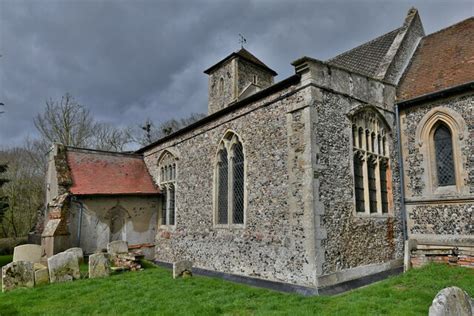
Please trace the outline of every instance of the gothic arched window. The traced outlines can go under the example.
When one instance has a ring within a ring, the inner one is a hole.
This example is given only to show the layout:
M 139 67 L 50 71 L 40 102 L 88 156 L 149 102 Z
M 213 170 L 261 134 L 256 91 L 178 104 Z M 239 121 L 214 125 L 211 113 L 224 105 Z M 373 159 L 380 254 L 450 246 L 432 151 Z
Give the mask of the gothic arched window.
M 373 110 L 368 109 L 360 112 L 353 116 L 353 138 L 358 138 L 353 140 L 354 148 L 353 146 L 354 155 L 353 159 L 355 208 L 356 213 L 369 215 L 372 214 L 385 214 L 389 213 L 389 202 L 391 198 L 391 187 L 389 184 L 391 180 L 390 173 L 390 165 L 386 147 L 386 132 L 388 128 L 384 120 Z
M 245 157 L 243 147 L 241 142 L 236 134 L 232 132 L 228 132 L 220 143 L 217 159 L 215 182 L 216 202 L 215 200 L 216 210 L 216 224 L 221 225 L 229 225 L 233 224 L 240 225 L 244 224 L 245 218 Z
M 161 212 L 161 225 L 175 225 L 176 209 L 176 172 L 177 160 L 175 156 L 169 152 L 165 151 L 159 160 L 158 164 L 160 172 L 160 177 L 159 182 L 162 195 Z
M 447 126 L 443 124 L 439 124 L 436 128 L 434 132 L 434 137 L 436 168 L 438 186 L 443 186 L 454 185 L 456 184 L 454 164 L 453 153 L 452 136 L 451 132 Z

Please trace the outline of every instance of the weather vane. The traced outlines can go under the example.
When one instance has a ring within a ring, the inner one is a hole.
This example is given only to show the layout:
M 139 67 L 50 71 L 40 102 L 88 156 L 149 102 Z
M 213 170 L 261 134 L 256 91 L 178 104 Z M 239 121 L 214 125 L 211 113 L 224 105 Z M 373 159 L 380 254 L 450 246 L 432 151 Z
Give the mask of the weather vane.
M 245 46 L 243 45 L 247 43 L 247 42 L 246 38 L 241 34 L 239 32 L 239 42 L 241 46 L 242 49 Z

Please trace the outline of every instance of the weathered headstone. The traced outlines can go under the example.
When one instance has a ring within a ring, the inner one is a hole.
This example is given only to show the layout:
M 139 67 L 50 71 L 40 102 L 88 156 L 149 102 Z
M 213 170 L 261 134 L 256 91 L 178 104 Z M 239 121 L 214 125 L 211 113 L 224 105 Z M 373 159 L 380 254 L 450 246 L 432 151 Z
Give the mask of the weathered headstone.
M 30 244 L 24 244 L 26 245 L 21 245 L 14 248 L 13 261 L 13 262 L 22 261 L 26 261 L 36 263 L 40 262 L 41 258 L 42 250 L 40 245 Z
M 47 267 L 41 264 L 37 263 L 35 263 L 34 266 L 34 272 L 35 286 L 49 283 L 49 272 Z
M 78 260 L 79 265 L 84 262 L 83 251 L 81 248 L 77 247 L 73 248 L 71 248 L 66 250 L 65 252 L 70 252 L 74 254 Z
M 91 255 L 89 258 L 89 277 L 90 279 L 94 278 L 105 277 L 110 275 L 110 263 L 108 257 L 108 255 L 103 253 L 98 253 Z
M 189 274 L 192 274 L 192 262 L 188 260 L 181 260 L 183 261 L 178 261 L 173 263 L 173 278 L 176 278 L 181 276 L 187 271 L 186 276 L 189 276 Z
M 429 309 L 429 316 L 449 316 L 453 315 L 460 316 L 472 316 L 474 311 L 472 309 L 472 300 L 468 294 L 460 288 L 456 287 L 449 287 L 442 290 L 437 294 L 432 303 Z
M 2 292 L 6 292 L 20 287 L 27 287 L 29 288 L 34 287 L 34 270 L 33 263 L 28 261 L 16 261 L 18 262 L 13 262 L 7 265 L 2 268 Z
M 62 252 L 48 258 L 48 264 L 50 281 L 51 283 L 60 282 L 70 281 L 80 278 L 80 273 L 79 266 L 77 258 L 75 254 L 70 252 Z
M 125 241 L 113 241 L 107 244 L 107 251 L 108 253 L 113 255 L 115 254 L 119 254 L 128 253 L 128 243 Z

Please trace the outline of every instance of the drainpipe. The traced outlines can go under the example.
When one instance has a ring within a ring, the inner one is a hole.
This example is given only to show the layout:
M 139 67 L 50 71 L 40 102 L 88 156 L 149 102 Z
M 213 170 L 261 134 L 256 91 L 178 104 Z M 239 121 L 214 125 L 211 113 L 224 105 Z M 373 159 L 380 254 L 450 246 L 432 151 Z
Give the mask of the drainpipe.
M 84 207 L 82 202 L 78 201 L 76 197 L 74 195 L 71 200 L 79 205 L 79 217 L 78 221 L 77 238 L 77 246 L 80 247 L 81 235 L 82 223 L 83 211 Z
M 396 104 L 395 107 L 396 123 L 396 127 L 398 147 L 398 164 L 399 168 L 400 186 L 400 205 L 402 217 L 403 229 L 403 238 L 405 242 L 408 239 L 407 226 L 407 220 L 405 202 L 405 197 L 404 170 L 402 154 L 401 133 L 401 128 L 399 112 L 398 104 Z

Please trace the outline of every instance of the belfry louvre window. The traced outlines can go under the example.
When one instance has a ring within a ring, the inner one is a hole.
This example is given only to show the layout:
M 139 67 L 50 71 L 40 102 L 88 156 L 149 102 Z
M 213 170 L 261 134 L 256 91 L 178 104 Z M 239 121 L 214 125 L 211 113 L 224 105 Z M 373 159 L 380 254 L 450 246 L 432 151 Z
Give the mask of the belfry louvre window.
M 245 218 L 245 158 L 242 144 L 237 135 L 232 132 L 228 132 L 220 143 L 217 159 L 215 182 L 215 188 L 216 196 L 215 200 L 216 214 L 216 224 L 221 225 L 240 225 L 244 224 Z
M 175 225 L 176 209 L 176 175 L 177 159 L 170 153 L 167 150 L 162 156 L 159 161 L 160 179 L 159 178 L 160 188 L 162 193 L 161 208 L 161 225 Z
M 452 135 L 448 127 L 443 124 L 439 124 L 434 133 L 434 139 L 436 162 L 436 167 L 438 186 L 443 186 L 454 185 L 456 184 L 454 164 L 453 153 Z
M 353 163 L 355 210 L 357 214 L 375 215 L 389 213 L 389 202 L 391 198 L 390 173 L 390 163 L 386 139 L 386 133 L 388 129 L 385 123 L 374 110 L 369 109 L 360 112 L 353 116 L 353 124 L 352 128 L 353 132 Z

